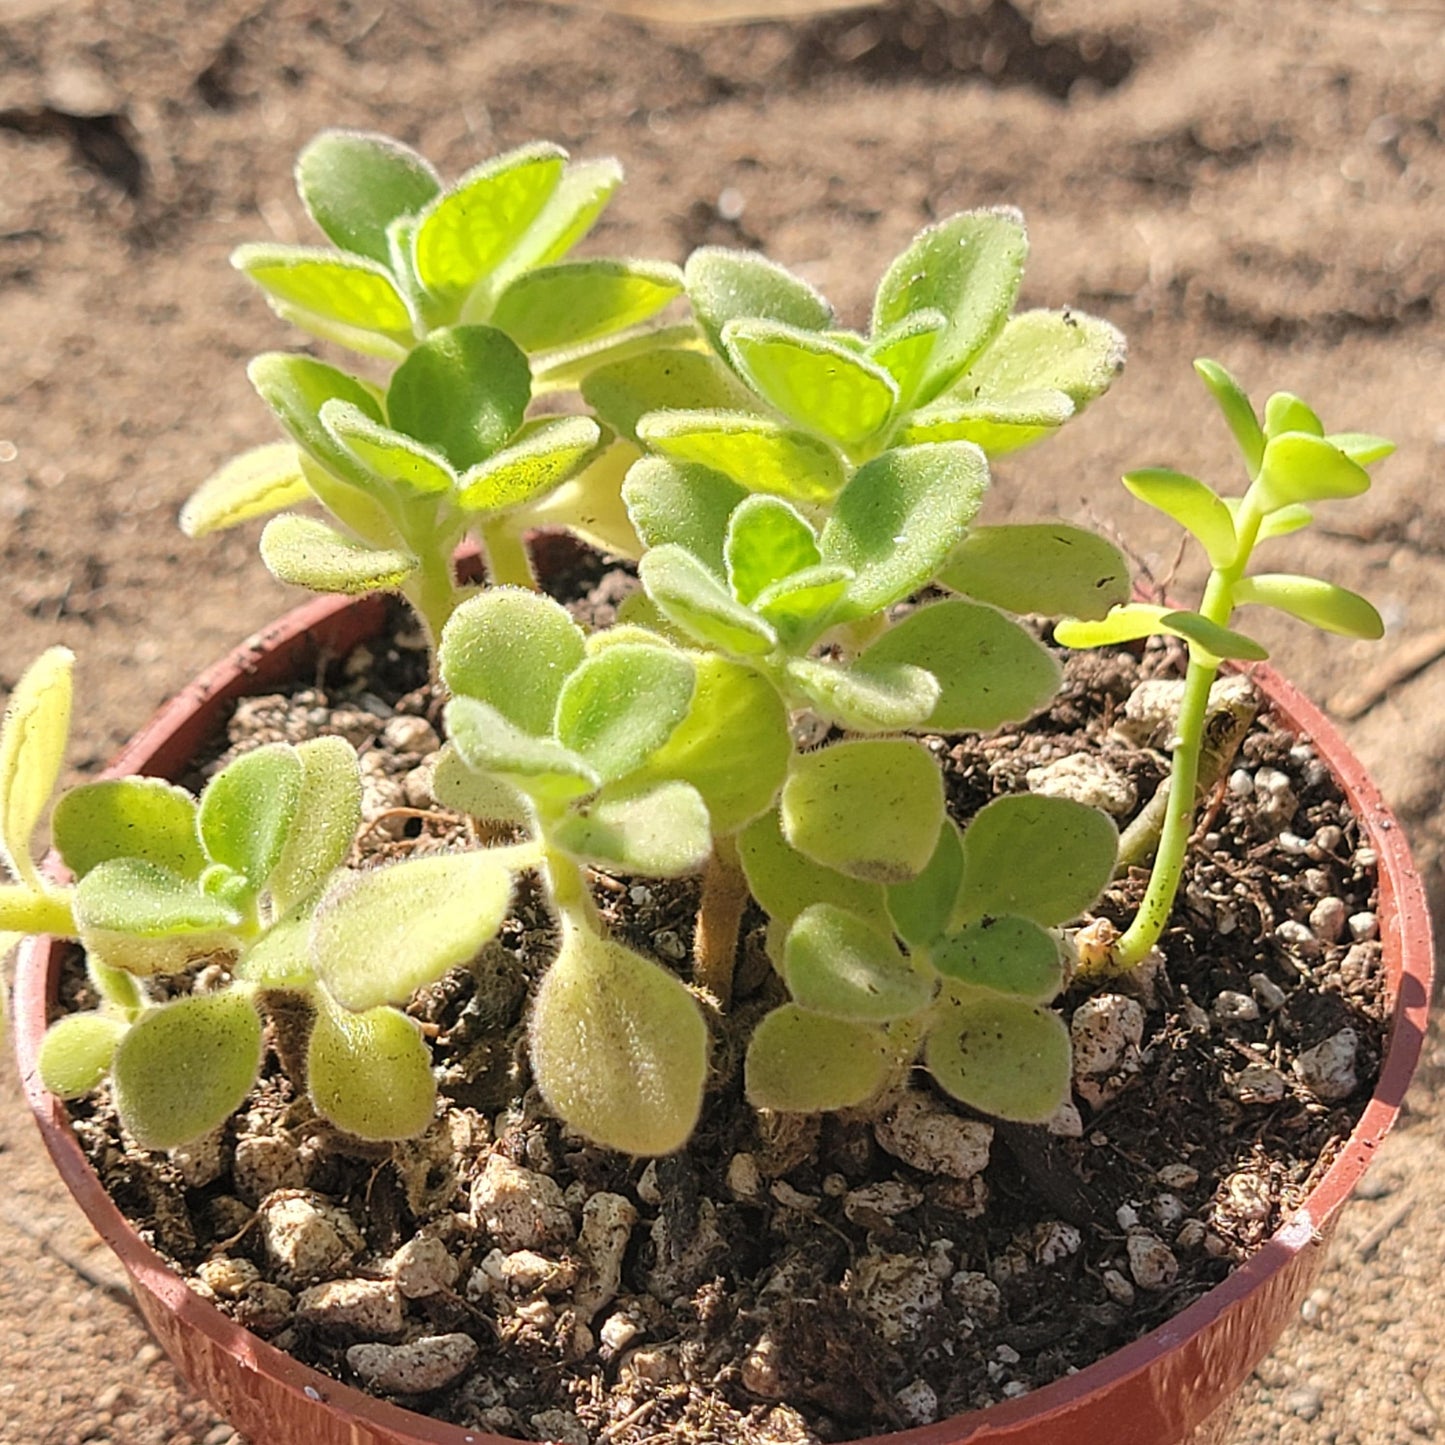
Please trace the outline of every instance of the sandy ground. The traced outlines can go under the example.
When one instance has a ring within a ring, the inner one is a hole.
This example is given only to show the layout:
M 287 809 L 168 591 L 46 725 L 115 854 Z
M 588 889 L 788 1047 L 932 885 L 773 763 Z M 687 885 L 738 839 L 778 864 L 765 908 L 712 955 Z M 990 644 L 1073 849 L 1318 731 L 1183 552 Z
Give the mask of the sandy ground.
M 1445 457 L 1445 7 L 1402 0 L 1280 0 L 1268 6 L 1167 0 L 961 0 L 775 24 L 688 29 L 528 3 L 355 0 L 0 0 L 0 537 L 0 691 L 50 641 L 77 650 L 82 701 L 71 762 L 94 771 L 159 701 L 229 645 L 295 600 L 261 570 L 251 533 L 191 544 L 173 524 L 181 500 L 223 458 L 272 434 L 242 372 L 255 351 L 297 344 L 225 261 L 240 240 L 309 238 L 288 174 L 295 152 L 318 128 L 339 123 L 397 133 L 453 174 L 499 149 L 544 136 L 583 154 L 618 154 L 630 177 L 592 246 L 679 260 L 699 242 L 761 246 L 820 285 L 856 321 L 882 264 L 920 224 L 968 205 L 1013 202 L 1028 212 L 1034 245 L 1026 301 L 1085 306 L 1129 333 L 1131 364 L 1114 393 L 1056 443 L 999 467 L 993 515 L 1058 513 L 1111 526 L 1158 576 L 1174 567 L 1170 541 L 1114 482 L 1123 467 L 1163 461 L 1219 477 L 1231 450 L 1191 377 L 1192 356 L 1217 356 L 1259 391 L 1287 386 L 1311 399 L 1332 426 L 1384 431 L 1401 446 L 1369 498 L 1315 534 L 1298 562 L 1372 595 L 1390 624 L 1383 647 L 1322 640 L 1282 625 L 1265 629 L 1287 671 L 1334 706 L 1415 838 L 1434 897 L 1441 898 L 1439 781 L 1445 746 L 1445 504 L 1435 486 Z M 1445 1060 L 1438 1033 L 1401 1127 L 1341 1229 L 1336 1262 L 1299 1323 L 1250 1384 L 1234 1435 L 1239 1444 L 1380 1445 L 1445 1437 L 1445 1371 L 1436 1362 L 1445 1273 L 1445 1124 L 1438 1098 Z M 110 1262 L 54 1187 L 8 1068 L 0 1074 L 0 1435 L 8 1445 L 230 1441 L 232 1432 L 178 1383 L 117 1291 Z

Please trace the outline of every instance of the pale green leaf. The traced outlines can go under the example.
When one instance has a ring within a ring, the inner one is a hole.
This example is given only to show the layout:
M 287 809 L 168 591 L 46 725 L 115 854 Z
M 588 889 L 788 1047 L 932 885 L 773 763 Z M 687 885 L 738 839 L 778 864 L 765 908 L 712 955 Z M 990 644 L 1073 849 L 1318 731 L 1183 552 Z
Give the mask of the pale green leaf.
M 803 569 L 764 588 L 753 601 L 752 609 L 775 629 L 783 646 L 794 654 L 805 650 L 829 624 L 835 607 L 846 591 L 854 576 L 852 569 L 834 564 L 822 564 Z
M 541 267 L 518 276 L 499 296 L 489 320 L 530 353 L 572 346 L 634 326 L 652 318 L 683 290 L 683 279 L 678 268 L 667 263 L 594 259 Z
M 1064 971 L 1058 943 L 1048 931 L 1030 919 L 1014 915 L 988 916 L 965 926 L 933 945 L 931 955 L 935 968 L 947 978 L 969 986 L 1038 1003 L 1049 1002 L 1057 996 L 1064 984 Z
M 456 483 L 456 474 L 446 460 L 436 451 L 412 438 L 374 421 L 350 403 L 330 400 L 321 409 L 322 423 L 342 447 L 346 449 L 366 472 L 382 481 L 385 489 L 406 498 L 446 495 Z
M 1257 477 L 1265 446 L 1265 435 L 1247 395 L 1232 375 L 1216 362 L 1201 358 L 1194 361 L 1194 369 L 1213 397 L 1233 435 L 1244 459 L 1250 479 Z
M 1217 568 L 1231 566 L 1239 548 L 1234 522 L 1229 507 L 1207 484 L 1191 476 L 1165 468 L 1150 468 L 1126 473 L 1122 482 L 1131 493 L 1184 527 L 1202 544 L 1212 565 Z
M 308 500 L 311 495 L 300 462 L 296 445 L 284 441 L 253 448 L 232 459 L 199 486 L 183 506 L 179 519 L 182 530 L 190 537 L 201 537 Z
M 1119 548 L 1091 531 L 1062 522 L 974 526 L 955 548 L 939 578 L 943 586 L 1009 612 L 1100 619 L 1113 607 L 1128 600 L 1131 590 L 1129 566 Z
M 891 450 L 861 467 L 841 492 L 820 538 L 823 560 L 848 567 L 856 574 L 832 619 L 836 622 L 872 616 L 913 593 L 935 578 L 980 506 L 990 478 L 982 453 L 968 443 L 941 443 Z
M 671 410 L 648 413 L 637 425 L 637 436 L 647 447 L 678 462 L 710 467 L 751 492 L 772 494 L 808 505 L 824 504 L 842 488 L 845 473 L 839 457 L 827 443 L 768 418 L 732 411 Z
M 890 924 L 882 886 L 853 878 L 811 860 L 791 846 L 783 836 L 777 811 L 768 811 L 745 828 L 738 836 L 739 855 L 754 898 L 776 923 L 785 928 L 810 904 L 827 902 L 846 909 L 884 928 Z
M 531 1059 L 533 1074 L 545 1101 L 571 1128 L 604 1147 L 635 1155 L 661 1155 L 684 1145 L 700 1114 L 708 1051 L 707 1030 L 695 1000 L 678 978 L 617 942 L 602 939 L 564 916 L 562 948 L 537 991 L 531 1019 Z
M 235 907 L 202 891 L 197 884 L 156 864 L 137 858 L 112 858 L 96 864 L 76 885 L 73 911 L 83 933 L 124 933 L 145 939 L 180 938 L 221 934 L 242 922 Z
M 949 322 L 929 361 L 921 399 L 929 400 L 968 368 L 1002 329 L 1018 296 L 1028 245 L 1022 217 L 1013 209 L 1002 208 L 961 213 L 921 232 L 891 265 L 879 285 L 873 309 L 873 334 L 883 334 L 920 310 L 939 311 Z
M 1063 619 L 1054 626 L 1054 639 L 1061 645 L 1076 649 L 1112 646 L 1149 636 L 1166 634 L 1169 630 L 1162 621 L 1172 610 L 1159 605 L 1139 603 L 1126 603 L 1113 607 L 1104 618 L 1087 620 Z
M 564 607 L 550 598 L 518 588 L 496 587 L 472 597 L 458 607 L 444 629 L 437 654 L 441 680 L 454 696 L 467 696 L 488 702 L 524 732 L 539 737 L 550 735 L 561 688 L 585 657 L 585 635 Z
M 778 322 L 807 331 L 821 331 L 833 325 L 833 310 L 823 297 L 808 284 L 760 254 L 715 247 L 701 247 L 690 254 L 683 273 L 693 312 L 714 350 L 723 354 L 722 332 L 727 324 L 737 319 L 758 319 Z
M 598 550 L 634 560 L 644 551 L 622 498 L 622 481 L 640 454 L 630 442 L 616 441 L 588 463 L 580 473 L 550 491 L 536 496 L 525 508 L 526 523 L 532 527 L 562 526 Z
M 680 545 L 720 579 L 726 572 L 724 549 L 729 518 L 748 492 L 715 470 L 655 458 L 644 458 L 631 468 L 622 487 L 622 496 L 637 534 L 647 548 L 657 550 L 671 543 Z
M 848 449 L 860 446 L 880 430 L 891 414 L 898 399 L 898 386 L 886 371 L 844 346 L 817 333 L 770 322 L 743 320 L 730 322 L 723 332 L 724 345 L 738 370 L 770 405 L 797 425 Z
M 1123 368 L 1127 344 L 1121 332 L 1105 320 L 1071 310 L 1028 310 L 1012 317 L 969 369 L 958 390 L 964 396 L 999 399 L 1045 389 L 1064 393 L 1079 411 L 1106 391 Z
M 73 695 L 73 652 L 57 645 L 46 650 L 25 670 L 11 692 L 0 729 L 0 853 L 13 876 L 25 881 L 38 891 L 43 885 L 30 851 L 34 833 L 56 787 L 69 734 Z
M 904 665 L 923 670 L 936 679 L 935 706 L 918 722 L 946 734 L 966 730 L 989 731 L 1007 722 L 1022 721 L 1046 705 L 1057 692 L 1062 675 L 1058 660 L 1023 627 L 994 608 L 957 598 L 919 607 L 893 626 L 863 652 L 854 670 L 864 677 L 887 674 Z
M 86 957 L 86 973 L 88 980 L 111 1012 L 119 1011 L 127 1020 L 133 1020 L 145 1006 L 145 995 L 137 979 L 129 973 L 103 965 L 92 954 Z
M 694 668 L 687 654 L 665 647 L 622 642 L 586 659 L 565 682 L 557 702 L 555 735 L 560 743 L 586 760 L 605 783 L 621 779 L 638 768 L 665 743 L 687 714 L 694 690 Z
M 523 731 L 495 707 L 471 697 L 459 696 L 447 703 L 444 720 L 451 740 L 464 763 L 480 772 L 498 774 L 537 802 L 550 808 L 597 790 L 602 780 L 587 761 L 549 736 L 539 736 Z
M 524 439 L 493 454 L 489 459 L 469 469 L 463 476 L 455 503 L 466 512 L 496 512 L 528 504 L 540 499 L 580 471 L 596 455 L 602 440 L 602 431 L 590 417 L 568 417 L 545 422 Z
M 728 579 L 734 596 L 745 605 L 754 603 L 759 593 L 772 584 L 821 562 L 817 539 L 813 529 L 795 509 L 779 497 L 756 495 L 746 498 L 731 514 L 724 549 Z
M 709 812 L 700 793 L 688 783 L 678 781 L 603 791 L 586 809 L 568 813 L 549 834 L 549 843 L 584 861 L 625 873 L 654 877 L 677 877 L 701 869 L 713 848 Z
M 893 883 L 918 876 L 931 859 L 945 813 L 942 774 L 930 753 L 920 744 L 904 739 L 865 739 L 840 742 L 797 757 L 781 794 L 780 810 L 783 832 L 791 846 L 822 865 L 863 881 Z
M 810 707 L 829 722 L 853 732 L 867 733 L 890 732 L 915 728 L 928 720 L 940 698 L 940 686 L 932 673 L 906 663 L 875 662 L 872 666 L 849 667 L 828 659 L 792 658 L 786 663 L 783 675 L 789 687 Z
M 233 970 L 235 977 L 262 989 L 274 989 L 310 991 L 316 981 L 310 950 L 310 937 L 313 899 L 308 902 L 277 920 L 243 952 Z
M 1390 456 L 1396 449 L 1395 444 L 1387 438 L 1365 433 L 1337 433 L 1326 435 L 1324 439 L 1345 454 L 1349 459 L 1366 468 Z
M 1279 392 L 1271 395 L 1266 402 L 1264 420 L 1264 431 L 1267 439 L 1290 432 L 1304 433 L 1317 437 L 1323 437 L 1324 429 L 1319 417 L 1301 398 L 1289 392 Z
M 1368 491 L 1370 484 L 1369 474 L 1359 465 L 1323 438 L 1299 432 L 1287 432 L 1270 439 L 1265 448 L 1258 478 L 1254 485 L 1261 508 L 1267 512 L 1294 503 L 1305 503 L 1356 496 Z
M 417 1023 L 399 1010 L 384 1006 L 353 1013 L 323 1004 L 317 1011 L 307 1048 L 307 1087 L 316 1112 L 349 1134 L 362 1139 L 379 1141 L 408 1139 L 423 1133 L 432 1120 L 436 1098 L 430 1051 Z
M 242 1104 L 256 1080 L 262 1057 L 262 1025 L 251 999 L 234 990 L 184 997 L 144 1013 L 116 1048 L 111 1070 L 116 1108 L 122 1123 L 142 1149 L 169 1149 L 193 1141 L 222 1124 Z
M 460 300 L 501 263 L 539 216 L 561 180 L 566 153 L 553 145 L 537 144 L 516 149 L 476 167 L 428 205 L 415 229 L 414 244 L 415 269 L 423 285 L 440 297 Z
M 1271 512 L 1262 519 L 1257 536 L 1258 543 L 1293 534 L 1312 523 L 1314 519 L 1311 510 L 1302 504 L 1291 504 Z M 1243 499 L 1238 497 L 1224 498 L 1232 518 L 1236 518 Z
M 494 936 L 505 916 L 511 899 L 512 876 L 504 858 L 483 851 L 423 856 L 388 866 L 338 876 L 317 907 L 311 937 L 312 960 L 317 976 L 341 1006 L 360 1012 L 385 1003 L 404 1003 L 418 988 L 436 981 L 450 968 L 466 963 Z
M 885 1033 L 876 1026 L 824 1017 L 788 1003 L 766 1015 L 752 1034 L 745 1061 L 745 1092 L 754 1108 L 797 1113 L 819 1113 L 862 1105 L 880 1091 L 889 1076 L 890 1052 Z
M 896 326 L 868 343 L 866 350 L 870 358 L 887 371 L 899 386 L 899 409 L 908 407 L 925 380 L 928 365 L 940 337 L 947 326 L 947 318 L 940 312 L 924 309 L 911 313 Z
M 1052 434 L 1076 414 L 1077 407 L 1065 393 L 1050 389 L 1042 389 L 1006 397 L 963 400 L 957 392 L 948 394 L 910 416 L 896 439 L 901 444 L 965 440 L 978 446 L 992 459 L 1020 450 Z
M 508 826 L 529 827 L 532 819 L 531 808 L 523 794 L 499 778 L 472 770 L 461 758 L 453 744 L 448 743 L 437 760 L 432 779 L 433 796 L 440 805 L 483 821 Z
M 1342 635 L 1373 640 L 1384 636 L 1384 623 L 1375 607 L 1359 594 L 1319 579 L 1292 574 L 1261 574 L 1244 578 L 1236 585 L 1234 599 L 1237 605 L 1257 604 L 1275 607 L 1312 625 Z
M 353 535 L 379 550 L 410 556 L 410 549 L 404 540 L 398 523 L 396 497 L 385 495 L 385 489 L 377 487 L 374 480 L 346 453 L 347 463 L 361 480 L 344 480 L 326 469 L 307 453 L 301 452 L 301 467 L 308 487 L 318 502 Z
M 1214 658 L 1244 661 L 1263 661 L 1269 656 L 1268 651 L 1252 638 L 1231 629 L 1222 627 L 1198 613 L 1185 611 L 1169 611 L 1161 619 L 1162 630 L 1184 639 Z
M 581 382 L 582 397 L 605 423 L 634 442 L 639 440 L 638 428 L 642 418 L 658 412 L 707 410 L 723 413 L 745 413 L 756 408 L 756 400 L 738 378 L 715 357 L 692 349 L 660 347 L 592 368 Z
M 265 886 L 286 848 L 302 795 L 304 768 L 297 751 L 288 744 L 276 743 L 259 747 L 236 758 L 212 778 L 201 795 L 196 824 L 207 856 L 244 876 L 256 890 Z
M 80 879 L 100 863 L 110 858 L 133 857 L 155 863 L 186 879 L 196 879 L 207 865 L 197 832 L 195 800 L 183 789 L 157 778 L 127 777 L 80 784 L 58 799 L 52 819 L 52 839 L 68 869 Z
M 314 897 L 329 877 L 346 859 L 361 821 L 362 789 L 357 755 L 351 745 L 337 736 L 305 740 L 294 748 L 302 769 L 300 795 L 280 859 L 269 875 L 268 887 L 276 907 L 283 912 Z
M 433 169 L 420 155 L 397 141 L 380 134 L 334 129 L 321 132 L 300 152 L 295 169 L 297 191 L 306 209 L 326 236 L 341 248 L 385 264 L 390 260 L 387 229 L 398 217 L 418 214 L 438 193 L 441 185 Z
M 963 833 L 964 872 L 957 919 L 969 923 L 1003 915 L 1018 915 L 1048 928 L 1066 923 L 1094 903 L 1113 874 L 1119 837 L 1112 819 L 1098 810 L 1068 799 L 1022 794 L 997 798 L 977 813 Z
M 634 777 L 637 784 L 672 779 L 688 782 L 701 794 L 716 835 L 731 834 L 769 808 L 782 784 L 793 751 L 786 708 L 774 685 L 753 669 L 720 656 L 700 654 L 693 658 L 696 682 L 688 713 L 662 746 L 650 754 Z
M 51 1093 L 63 1099 L 79 1098 L 94 1089 L 108 1074 L 117 1048 L 128 1027 L 126 1022 L 110 1015 L 93 1012 L 81 1012 L 58 1019 L 45 1033 L 36 1057 L 36 1068 L 42 1084 Z
M 765 621 L 736 600 L 722 582 L 704 564 L 682 546 L 669 544 L 651 549 L 642 559 L 638 572 L 648 595 L 668 619 L 701 641 L 725 651 L 745 656 L 769 653 L 777 644 L 777 635 Z
M 406 302 L 385 266 L 375 260 L 319 248 L 249 243 L 234 250 L 231 263 L 257 283 L 267 295 L 286 307 L 287 319 L 299 321 L 310 314 L 354 331 L 376 331 L 403 346 L 413 339 L 413 319 Z
M 365 488 L 371 483 L 367 472 L 349 452 L 339 444 L 322 423 L 319 415 L 324 404 L 332 400 L 348 401 L 374 422 L 383 422 L 380 406 L 371 391 L 358 379 L 311 357 L 270 352 L 253 359 L 247 371 L 253 386 L 297 444 L 327 472 L 344 481 Z
M 1001 998 L 976 998 L 945 1007 L 925 1042 L 925 1063 L 943 1090 L 980 1112 L 1021 1123 L 1045 1123 L 1069 1096 L 1072 1055 L 1068 1030 L 1059 1017 L 1047 1009 L 1018 1000 Z
M 47 889 L 39 890 L 27 883 L 0 883 L 0 933 L 11 941 L 3 944 L 2 958 L 26 935 L 50 934 L 63 937 L 76 935 L 76 924 L 70 905 L 68 893 Z
M 497 269 L 496 282 L 502 283 L 528 269 L 560 260 L 587 234 L 603 211 L 623 178 L 622 166 L 614 158 L 567 163 L 559 182 L 532 223 Z
M 910 945 L 920 948 L 928 947 L 943 934 L 953 914 L 962 880 L 963 854 L 959 829 L 952 819 L 946 818 L 940 830 L 934 853 L 924 870 L 913 879 L 889 885 L 886 894 L 888 912 L 896 932 Z
M 787 936 L 784 951 L 784 977 L 795 1004 L 817 1015 L 863 1023 L 883 1023 L 915 1014 L 932 1002 L 934 979 L 900 950 L 892 937 L 851 912 L 824 902 L 810 906 L 795 920 Z
M 319 519 L 290 513 L 272 519 L 261 534 L 260 549 L 263 562 L 276 579 L 320 592 L 357 595 L 372 591 L 396 589 L 416 571 L 420 564 L 414 555 L 400 550 L 376 548 L 354 540 Z

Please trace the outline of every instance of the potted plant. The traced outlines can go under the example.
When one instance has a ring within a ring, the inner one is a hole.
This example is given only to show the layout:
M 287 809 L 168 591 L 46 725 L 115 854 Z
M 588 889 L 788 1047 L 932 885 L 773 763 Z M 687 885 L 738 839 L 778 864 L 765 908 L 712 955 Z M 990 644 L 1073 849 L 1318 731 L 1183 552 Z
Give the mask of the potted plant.
M 40 1032 L 57 953 L 31 952 L 20 990 L 21 1061 L 62 1169 L 114 1240 L 121 1226 L 46 1093 L 82 1098 L 105 1082 L 125 1149 L 224 1152 L 267 1132 L 233 1122 L 263 1072 L 287 1124 L 382 1161 L 446 1131 L 471 1157 L 464 1235 L 455 1235 L 456 1176 L 427 1229 L 383 1256 L 350 1216 L 282 1170 L 233 1236 L 215 1235 L 201 1286 L 265 1330 L 324 1336 L 338 1369 L 395 1398 L 445 1397 L 477 1357 L 478 1320 L 561 1364 L 618 1357 L 657 1323 L 610 1306 L 641 1202 L 654 1201 L 652 1295 L 696 1289 L 728 1243 L 702 1204 L 683 1216 L 632 1159 L 674 1157 L 726 1097 L 732 1137 L 714 1179 L 745 1205 L 822 1216 L 837 1198 L 859 1248 L 829 1297 L 889 1348 L 941 1293 L 938 1269 L 880 1246 L 914 1210 L 977 1214 L 995 1133 L 1024 1161 L 1081 1123 L 1072 1095 L 1107 1105 L 1140 1008 L 1111 981 L 1142 978 L 1174 909 L 1200 794 L 1200 760 L 1229 773 L 1240 710 L 1210 700 L 1220 663 L 1264 656 L 1231 622 L 1237 604 L 1269 603 L 1334 632 L 1380 634 L 1366 601 L 1316 578 L 1246 573 L 1255 545 L 1308 524 L 1312 504 L 1361 492 L 1388 443 L 1325 429 L 1299 398 L 1276 393 L 1260 417 L 1222 367 L 1198 366 L 1241 447 L 1250 484 L 1237 502 L 1165 468 L 1130 473 L 1125 483 L 1199 539 L 1215 568 L 1197 612 L 1131 601 L 1125 560 L 1105 541 L 1064 523 L 976 526 L 992 458 L 1045 438 L 1106 389 L 1123 358 L 1114 328 L 1071 311 L 1013 313 L 1027 243 L 1016 212 L 965 212 L 923 232 L 884 273 L 867 335 L 841 329 L 823 297 L 763 257 L 704 248 L 684 267 L 563 259 L 617 185 L 617 167 L 528 146 L 444 186 L 419 156 L 379 136 L 320 136 L 297 164 L 301 197 L 335 248 L 242 248 L 235 257 L 287 319 L 394 366 L 383 383 L 304 356 L 266 355 L 250 372 L 290 439 L 245 455 L 200 489 L 183 518 L 193 534 L 269 513 L 261 555 L 278 577 L 362 601 L 315 605 L 277 634 L 280 661 L 246 660 L 279 680 L 304 624 L 334 647 L 376 634 L 379 590 L 400 592 L 421 622 L 447 740 L 427 761 L 434 806 L 466 823 L 467 839 L 377 866 L 353 853 L 366 788 L 355 748 L 338 737 L 263 743 L 215 770 L 196 799 L 160 779 L 112 776 L 62 795 L 51 826 L 67 881 L 39 872 L 30 843 L 57 780 L 71 701 L 69 654 L 47 653 L 15 690 L 0 747 L 0 841 L 16 881 L 0 895 L 0 926 L 82 942 L 90 1004 Z M 1177 1323 L 1078 1377 L 929 1429 L 917 1438 L 1069 1438 L 1134 1391 L 1134 1439 L 1177 1439 L 1202 1421 L 1266 1346 L 1309 1273 L 1312 1245 L 1387 1123 L 1417 1051 L 1430 950 L 1389 942 L 1396 1025 L 1380 1088 L 1353 1142 L 1301 1213 Z M 1055 699 L 1061 662 L 1017 615 L 1064 617 L 1053 636 L 1074 648 L 1168 636 L 1189 650 L 1148 889 L 1122 935 L 1110 917 L 1135 903 L 1110 814 L 1050 786 L 952 808 L 939 738 L 1023 722 Z M 129 1245 L 126 1254 L 157 1332 L 240 1428 L 266 1439 L 481 1439 L 365 1398 L 262 1345 Z M 549 957 L 532 961 L 521 1097 L 490 1147 L 475 1112 L 439 1104 L 434 1062 L 417 998 L 444 995 L 503 929 L 519 900 L 545 923 Z M 609 626 L 587 630 L 537 586 L 527 535 L 558 524 L 635 561 L 638 583 Z M 651 898 L 649 881 L 700 878 L 690 975 L 628 943 L 610 897 Z M 124 762 L 172 774 L 244 679 L 238 666 L 206 681 L 203 715 L 162 721 Z M 1418 889 L 1366 783 L 1350 799 L 1382 860 L 1380 915 L 1424 924 Z M 749 1336 L 731 1388 L 763 1411 L 808 1373 L 767 1326 Z M 816 1198 L 787 1182 L 818 1144 L 817 1118 L 887 1164 L 877 1190 L 823 1168 Z M 1158 1287 L 1178 1259 L 1157 1233 L 1122 1214 L 1115 1298 Z M 1081 1068 L 1084 988 L 1108 988 L 1107 1023 L 1127 1036 L 1108 1068 Z M 927 1421 L 947 1394 L 924 1369 L 882 1411 L 891 1422 Z M 1317 714 L 1269 680 L 1277 705 L 1332 763 L 1346 756 Z M 654 1399 L 686 1372 L 658 1351 L 627 1366 Z M 953 1257 L 948 1285 L 986 1313 L 1000 1289 Z M 463 582 L 452 555 L 468 532 L 480 540 L 490 586 Z M 587 1427 L 555 1407 L 520 1427 L 561 1436 Z M 569 1203 L 545 1139 L 582 1159 Z M 470 1420 L 517 1422 L 515 1409 L 474 1400 Z M 849 1416 L 826 1377 L 807 1399 Z M 1159 1392 L 1182 1368 L 1199 1370 L 1198 1390 Z M 1251 1351 L 1216 1354 L 1247 1317 Z M 292 1288 L 258 1282 L 248 1248 Z M 656 319 L 685 291 L 691 322 Z M 1073 1253 L 1064 1223 L 1043 1252 Z M 571 1310 L 548 1303 L 572 1272 Z M 329 520 L 283 510 L 317 500 Z

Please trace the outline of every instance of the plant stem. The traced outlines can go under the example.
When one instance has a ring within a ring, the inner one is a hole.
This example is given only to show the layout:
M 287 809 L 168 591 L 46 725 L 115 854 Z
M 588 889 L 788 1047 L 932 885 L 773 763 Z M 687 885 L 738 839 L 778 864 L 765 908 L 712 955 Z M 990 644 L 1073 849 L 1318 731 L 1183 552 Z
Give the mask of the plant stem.
M 418 548 L 422 566 L 413 580 L 404 586 L 405 594 L 418 614 L 428 635 L 429 653 L 435 658 L 442 631 L 459 601 L 459 593 L 454 580 L 449 550 L 436 548 Z
M 510 528 L 502 518 L 481 525 L 481 535 L 486 554 L 490 582 L 492 586 L 510 585 L 533 591 L 539 590 L 529 554 L 520 534 Z
M 544 875 L 554 908 L 561 914 L 568 914 L 595 933 L 602 933 L 593 898 L 582 868 L 566 853 L 555 849 L 544 847 L 541 860 Z
M 731 1001 L 741 919 L 750 893 L 738 856 L 735 838 L 727 835 L 717 837 L 704 873 L 702 894 L 697 915 L 694 944 L 694 983 L 712 994 L 721 1009 L 726 1010 Z

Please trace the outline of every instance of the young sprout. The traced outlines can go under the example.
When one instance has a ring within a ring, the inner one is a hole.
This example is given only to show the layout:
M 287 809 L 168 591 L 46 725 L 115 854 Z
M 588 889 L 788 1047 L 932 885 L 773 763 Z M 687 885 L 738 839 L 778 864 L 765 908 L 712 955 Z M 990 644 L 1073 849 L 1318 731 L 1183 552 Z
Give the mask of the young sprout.
M 1256 546 L 1308 526 L 1316 503 L 1360 495 L 1370 487 L 1368 467 L 1390 455 L 1394 445 L 1379 437 L 1357 433 L 1326 434 L 1318 416 L 1299 398 L 1283 391 L 1268 398 L 1262 423 L 1240 385 L 1218 363 L 1200 359 L 1194 367 L 1223 414 L 1241 452 L 1250 483 L 1241 497 L 1222 497 L 1203 481 L 1164 467 L 1127 473 L 1123 483 L 1132 493 L 1181 525 L 1203 546 L 1212 568 L 1197 612 L 1133 602 L 1115 607 L 1105 619 L 1061 622 L 1054 634 L 1067 647 L 1088 647 L 1124 642 L 1152 635 L 1172 635 L 1185 641 L 1189 659 L 1174 746 L 1167 809 L 1147 890 L 1134 921 L 1120 937 L 1108 926 L 1095 926 L 1080 940 L 1082 972 L 1105 977 L 1129 972 L 1150 954 L 1165 928 L 1181 878 L 1195 811 L 1199 768 L 1211 688 L 1223 661 L 1262 661 L 1268 654 L 1257 642 L 1231 627 L 1237 606 L 1268 605 L 1322 629 L 1350 637 L 1378 639 L 1384 626 L 1375 608 L 1361 596 L 1329 582 L 1306 575 L 1247 573 Z

